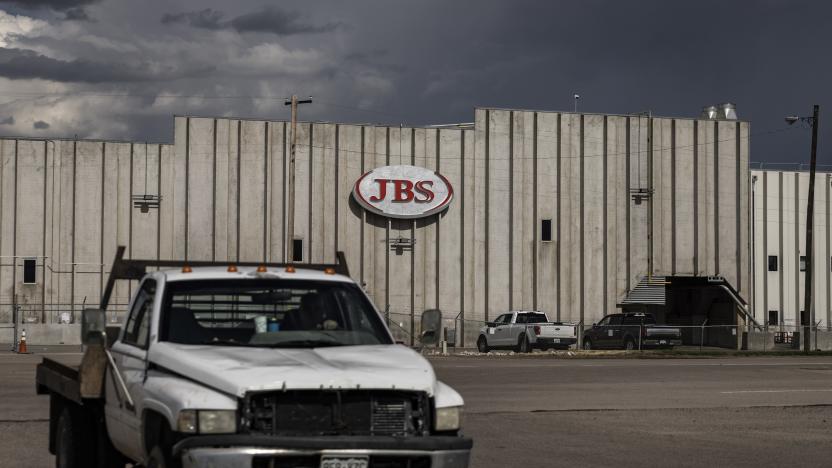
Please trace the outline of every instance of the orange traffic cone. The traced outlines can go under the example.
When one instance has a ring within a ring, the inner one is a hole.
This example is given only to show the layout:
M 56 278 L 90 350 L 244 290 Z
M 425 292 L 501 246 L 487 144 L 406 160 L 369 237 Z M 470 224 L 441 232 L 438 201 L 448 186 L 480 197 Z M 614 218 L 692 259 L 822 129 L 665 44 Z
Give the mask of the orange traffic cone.
M 21 333 L 20 340 L 18 344 L 18 348 L 17 352 L 21 354 L 23 354 L 27 353 L 26 336 L 26 331 L 22 329 Z

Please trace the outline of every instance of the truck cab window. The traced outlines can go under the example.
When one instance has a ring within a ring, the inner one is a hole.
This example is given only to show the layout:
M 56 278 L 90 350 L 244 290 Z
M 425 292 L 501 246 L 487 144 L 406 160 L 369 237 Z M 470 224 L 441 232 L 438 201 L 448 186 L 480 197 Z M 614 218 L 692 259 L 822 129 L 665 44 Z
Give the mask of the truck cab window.
M 610 315 L 609 325 L 613 326 L 617 326 L 622 324 L 622 319 L 624 318 L 620 315 L 612 315 L 611 317 Z
M 147 348 L 149 329 L 149 322 L 155 294 L 156 290 L 156 282 L 153 280 L 146 280 L 142 285 L 129 316 L 125 328 L 123 342 L 129 344 L 142 348 Z

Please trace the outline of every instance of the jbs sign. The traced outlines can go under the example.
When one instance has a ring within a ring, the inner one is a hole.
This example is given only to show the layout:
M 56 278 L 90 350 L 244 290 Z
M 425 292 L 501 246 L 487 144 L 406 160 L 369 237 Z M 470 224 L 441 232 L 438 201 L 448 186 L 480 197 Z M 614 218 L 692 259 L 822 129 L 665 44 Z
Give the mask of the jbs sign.
M 453 197 L 453 190 L 447 179 L 437 172 L 420 167 L 404 165 L 378 167 L 366 173 L 356 181 L 353 192 L 355 200 L 368 210 L 387 217 L 408 219 L 425 217 L 440 212 L 448 207 Z

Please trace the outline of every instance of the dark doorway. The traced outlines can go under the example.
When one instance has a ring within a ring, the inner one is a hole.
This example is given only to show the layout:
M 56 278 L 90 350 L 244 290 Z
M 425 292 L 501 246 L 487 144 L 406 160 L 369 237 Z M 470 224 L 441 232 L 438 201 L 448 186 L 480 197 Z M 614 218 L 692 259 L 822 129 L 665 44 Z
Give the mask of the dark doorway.
M 738 320 L 737 305 L 732 297 L 734 290 L 726 281 L 707 277 L 677 277 L 668 277 L 666 293 L 666 324 L 682 326 L 682 334 L 683 344 L 722 347 L 735 349 L 743 332 L 737 328 Z

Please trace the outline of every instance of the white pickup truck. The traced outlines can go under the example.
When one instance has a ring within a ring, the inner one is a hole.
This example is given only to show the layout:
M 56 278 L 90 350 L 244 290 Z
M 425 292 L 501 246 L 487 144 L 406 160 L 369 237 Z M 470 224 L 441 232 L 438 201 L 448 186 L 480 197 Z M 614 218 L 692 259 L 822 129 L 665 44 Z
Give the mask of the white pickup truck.
M 485 327 L 481 328 L 477 342 L 478 351 L 484 353 L 496 348 L 507 348 L 526 353 L 535 348 L 544 349 L 566 349 L 577 342 L 577 333 L 575 325 L 561 322 L 550 322 L 545 313 L 537 311 L 512 311 L 499 316 L 492 322 L 487 322 Z
M 327 468 L 414 467 L 467 467 L 472 441 L 459 435 L 463 400 L 457 392 L 437 380 L 430 364 L 419 353 L 395 343 L 380 314 L 362 290 L 350 279 L 341 253 L 336 265 L 237 264 L 223 265 L 195 262 L 123 260 L 120 246 L 102 300 L 102 310 L 85 310 L 82 332 L 87 351 L 77 369 L 45 358 L 37 370 L 37 393 L 50 395 L 49 447 L 59 467 L 123 467 L 126 461 L 149 467 L 270 467 L 281 466 Z M 139 280 L 124 327 L 116 333 L 104 329 L 104 313 L 116 279 Z

